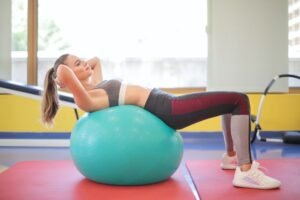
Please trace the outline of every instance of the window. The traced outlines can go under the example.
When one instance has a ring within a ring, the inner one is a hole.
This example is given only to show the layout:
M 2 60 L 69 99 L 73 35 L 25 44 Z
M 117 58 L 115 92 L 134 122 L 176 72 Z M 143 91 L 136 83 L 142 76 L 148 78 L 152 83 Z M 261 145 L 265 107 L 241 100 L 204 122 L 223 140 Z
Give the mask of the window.
M 297 1 L 293 0 L 295 1 L 289 1 L 289 16 L 291 16 L 289 20 L 289 73 L 291 74 L 295 74 L 299 75 L 300 73 L 300 22 L 300 14 L 299 16 L 300 10 L 300 5 L 298 0 Z M 292 87 L 299 87 L 300 85 L 300 81 L 296 79 L 289 79 L 289 86 Z
M 91 0 L 78 1 L 58 0 L 53 1 L 39 0 L 39 50 L 38 54 L 39 62 L 39 84 L 42 84 L 44 75 L 57 57 L 65 52 L 72 53 L 85 58 L 89 56 L 99 56 L 102 62 L 105 78 L 122 78 L 128 82 L 154 87 L 193 87 L 206 86 L 206 71 L 207 41 L 205 29 L 206 23 L 206 0 L 167 0 L 163 1 L 157 0 L 133 0 L 123 1 L 113 0 L 109 1 L 101 0 L 97 1 Z

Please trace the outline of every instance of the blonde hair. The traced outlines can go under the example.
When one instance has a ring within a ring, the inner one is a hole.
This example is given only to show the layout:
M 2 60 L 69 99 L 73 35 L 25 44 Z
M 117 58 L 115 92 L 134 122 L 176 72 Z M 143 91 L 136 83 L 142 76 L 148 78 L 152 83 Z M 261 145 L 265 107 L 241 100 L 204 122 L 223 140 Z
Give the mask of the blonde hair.
M 61 56 L 55 61 L 55 62 L 53 67 L 49 69 L 47 73 L 46 74 L 44 82 L 44 89 L 43 94 L 41 107 L 42 111 L 42 122 L 47 125 L 53 125 L 53 120 L 59 108 L 59 101 L 57 85 L 56 85 L 55 81 L 57 69 L 59 65 L 63 64 L 69 54 L 65 54 Z

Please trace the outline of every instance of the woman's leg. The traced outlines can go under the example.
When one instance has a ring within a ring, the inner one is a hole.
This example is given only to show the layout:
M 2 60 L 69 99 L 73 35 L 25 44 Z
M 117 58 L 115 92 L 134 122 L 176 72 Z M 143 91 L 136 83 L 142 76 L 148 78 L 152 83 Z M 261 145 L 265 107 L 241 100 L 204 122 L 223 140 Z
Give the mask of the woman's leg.
M 227 114 L 231 114 L 231 134 L 233 142 L 235 146 L 238 159 L 238 164 L 241 165 L 252 162 L 249 143 L 250 133 L 249 126 L 251 122 L 246 119 L 248 118 L 249 120 L 250 108 L 249 100 L 246 94 L 235 92 L 211 92 L 195 93 L 179 96 L 174 96 L 159 90 L 154 89 L 151 93 L 144 108 L 156 115 L 172 128 L 176 129 L 180 129 L 209 118 Z M 229 137 L 228 140 L 230 142 Z
M 238 187 L 242 187 L 264 189 L 268 189 L 279 188 L 281 182 L 268 176 L 259 170 L 259 163 L 255 162 L 252 162 L 250 147 L 250 105 L 248 97 L 245 94 L 237 93 L 221 92 L 223 93 L 209 93 L 189 95 L 172 99 L 172 114 L 176 116 L 174 119 L 178 124 L 181 119 L 182 121 L 182 125 L 189 124 L 189 120 L 193 123 L 196 119 L 201 120 L 214 116 L 227 114 L 231 114 L 231 117 L 226 120 L 230 121 L 230 131 L 225 132 L 225 140 L 227 144 L 227 150 L 231 151 L 232 145 L 229 143 L 233 142 L 237 157 L 238 166 L 236 169 L 233 181 L 233 184 Z M 231 142 L 230 136 L 233 138 Z M 228 118 L 228 115 L 224 116 Z
M 251 159 L 250 146 L 250 106 L 248 97 L 245 94 L 232 92 L 218 92 L 196 93 L 177 97 L 155 89 L 151 93 L 144 108 L 156 115 L 172 128 L 177 129 L 183 128 L 199 121 L 220 115 L 231 114 L 230 123 L 230 132 L 237 156 L 239 168 L 236 169 L 233 182 L 234 185 L 240 187 L 265 189 L 278 188 L 280 185 L 280 181 L 267 176 L 259 170 L 259 164 Z M 231 142 L 229 138 L 229 133 L 228 131 L 226 136 L 227 144 Z
M 232 152 L 234 151 L 233 146 L 234 145 L 238 160 L 238 165 L 248 164 L 252 162 L 249 139 L 250 135 L 250 123 L 249 119 L 250 109 L 249 99 L 245 94 L 234 92 L 208 92 L 206 93 L 197 93 L 176 97 L 171 100 L 171 114 L 169 121 L 178 128 L 182 128 L 205 119 L 221 115 L 225 115 L 224 123 L 225 123 L 224 135 L 227 151 Z M 230 121 L 230 127 L 228 127 L 229 123 Z
M 238 161 L 238 165 L 241 166 L 242 170 L 246 170 L 250 168 L 250 165 L 252 162 L 250 146 L 250 120 L 249 115 L 233 115 L 231 119 L 231 130 L 233 141 L 236 151 Z
M 236 152 L 235 154 L 234 148 L 233 141 L 231 133 L 231 120 L 232 114 L 226 114 L 222 115 L 221 121 L 222 123 L 222 130 L 224 138 L 226 152 L 228 156 L 235 156 Z
M 231 131 L 231 120 L 232 114 L 224 114 L 226 115 L 222 115 L 221 119 L 222 123 L 222 129 L 224 140 L 225 145 L 226 153 L 223 154 L 222 157 L 221 161 L 220 166 L 222 169 L 236 169 L 237 165 L 237 158 L 236 153 L 234 149 L 234 146 Z

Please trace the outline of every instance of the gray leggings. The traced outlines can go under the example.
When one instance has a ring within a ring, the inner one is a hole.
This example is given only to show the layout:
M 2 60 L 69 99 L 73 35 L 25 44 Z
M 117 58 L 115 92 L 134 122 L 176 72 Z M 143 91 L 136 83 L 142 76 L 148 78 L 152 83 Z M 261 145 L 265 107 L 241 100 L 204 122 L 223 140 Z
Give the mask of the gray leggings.
M 172 95 L 157 89 L 153 89 L 145 105 L 145 109 L 154 114 L 171 127 L 175 129 L 180 129 L 209 118 L 227 114 L 227 121 L 223 116 L 223 130 L 225 142 L 227 150 L 234 149 L 237 151 L 238 163 L 240 165 L 253 162 L 252 161 L 250 150 L 250 105 L 248 97 L 245 94 L 236 92 L 209 92 L 195 93 L 179 96 Z M 230 120 L 228 120 L 228 116 L 230 116 Z

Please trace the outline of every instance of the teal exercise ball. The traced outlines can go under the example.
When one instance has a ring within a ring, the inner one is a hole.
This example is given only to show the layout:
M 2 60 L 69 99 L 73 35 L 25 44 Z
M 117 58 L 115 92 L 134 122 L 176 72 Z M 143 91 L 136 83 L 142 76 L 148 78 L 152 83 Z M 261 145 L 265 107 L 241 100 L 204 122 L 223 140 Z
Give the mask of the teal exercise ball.
M 183 143 L 181 135 L 158 118 L 146 110 L 136 106 L 125 105 L 108 108 L 98 111 L 87 113 L 79 119 L 74 128 L 71 135 L 70 144 L 71 155 L 77 169 L 87 178 L 94 181 L 107 184 L 118 185 L 141 185 L 154 183 L 163 181 L 169 178 L 176 170 L 179 166 L 182 158 L 183 150 Z

